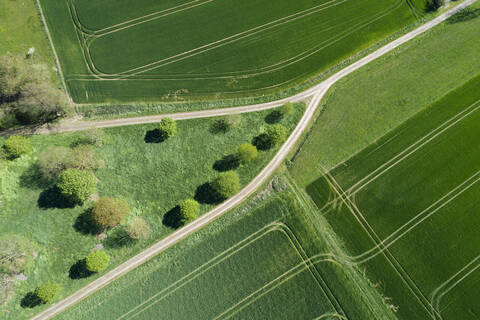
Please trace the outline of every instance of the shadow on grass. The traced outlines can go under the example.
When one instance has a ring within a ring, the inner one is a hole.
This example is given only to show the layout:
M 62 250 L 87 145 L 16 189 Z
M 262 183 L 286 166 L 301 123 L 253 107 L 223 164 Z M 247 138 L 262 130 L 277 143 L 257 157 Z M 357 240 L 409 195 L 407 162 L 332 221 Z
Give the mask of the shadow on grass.
M 447 19 L 447 23 L 452 24 L 469 21 L 479 17 L 480 15 L 480 8 L 473 9 L 469 8 L 465 8 L 456 14 Z
M 117 226 L 109 235 L 103 242 L 106 247 L 111 248 L 118 248 L 131 246 L 135 244 L 136 240 L 130 238 L 124 228 L 120 226 Z
M 266 151 L 272 148 L 272 143 L 269 137 L 266 133 L 263 133 L 253 138 L 252 143 L 258 150 Z
M 37 201 L 38 206 L 42 209 L 57 208 L 61 209 L 70 208 L 74 207 L 61 193 L 59 189 L 55 186 L 43 191 L 40 195 Z
M 164 225 L 171 228 L 176 229 L 182 226 L 180 212 L 180 207 L 177 205 L 166 213 L 165 214 L 162 221 L 163 225 Z
M 240 166 L 240 161 L 239 157 L 235 154 L 225 156 L 220 160 L 215 161 L 214 166 L 213 164 L 213 169 L 220 172 L 228 171 L 236 169 Z
M 147 143 L 159 143 L 165 141 L 165 139 L 162 135 L 162 133 L 160 129 L 154 129 L 146 132 L 144 140 Z
M 35 292 L 31 291 L 33 292 L 28 292 L 22 299 L 20 303 L 21 307 L 24 308 L 33 308 L 41 304 L 43 304 L 42 303 L 41 299 L 37 296 Z
M 101 227 L 97 225 L 92 216 L 92 209 L 90 208 L 85 211 L 79 215 L 75 221 L 73 226 L 76 231 L 83 234 L 88 235 L 88 234 L 92 235 L 96 235 L 100 233 L 102 231 Z
M 19 181 L 21 187 L 33 189 L 45 189 L 52 186 L 53 184 L 52 182 L 48 181 L 43 177 L 37 164 L 31 166 L 20 176 Z
M 80 259 L 82 260 L 78 260 L 75 264 L 73 264 L 69 270 L 69 277 L 72 279 L 81 279 L 86 278 L 92 275 L 94 273 L 90 271 L 89 271 L 86 266 L 86 259 Z
M 268 114 L 264 119 L 266 123 L 270 124 L 274 124 L 279 122 L 282 120 L 283 116 L 282 112 L 281 112 L 278 110 L 274 110 Z
M 224 200 L 216 191 L 209 182 L 203 184 L 197 188 L 195 194 L 194 199 L 200 203 L 205 204 L 217 204 L 223 201 Z

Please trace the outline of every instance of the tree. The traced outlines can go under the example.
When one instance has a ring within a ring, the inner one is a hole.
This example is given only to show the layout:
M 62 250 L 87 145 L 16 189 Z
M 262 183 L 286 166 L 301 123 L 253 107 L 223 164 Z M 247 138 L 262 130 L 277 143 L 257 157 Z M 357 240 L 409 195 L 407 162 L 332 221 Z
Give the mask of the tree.
M 82 204 L 92 194 L 96 191 L 97 186 L 97 182 L 96 178 L 92 172 L 73 168 L 71 169 L 67 169 L 60 174 L 58 179 L 57 186 L 63 196 L 73 204 Z
M 38 298 L 44 303 L 48 303 L 53 301 L 57 296 L 61 290 L 61 286 L 57 283 L 53 283 L 49 282 L 49 283 L 44 284 L 36 288 L 35 293 Z
M 95 170 L 104 167 L 104 161 L 100 155 L 95 149 L 92 145 L 82 144 L 75 147 L 69 152 L 68 159 L 66 162 L 66 168 L 75 168 L 85 170 Z
M 40 153 L 37 162 L 40 171 L 44 179 L 49 181 L 53 181 L 57 179 L 61 172 L 67 168 L 68 158 L 70 151 L 67 147 L 58 146 L 60 147 L 49 147 Z
M 103 197 L 96 201 L 92 209 L 92 217 L 99 226 L 103 228 L 111 228 L 116 226 L 119 224 L 124 222 L 126 218 L 130 211 L 130 208 L 128 204 L 125 200 L 106 197 Z
M 173 119 L 169 118 L 163 118 L 159 125 L 160 135 L 163 141 L 175 135 L 177 131 L 177 125 L 175 121 Z
M 127 234 L 130 238 L 135 240 L 140 239 L 144 239 L 149 237 L 151 232 L 151 229 L 149 225 L 143 218 L 137 217 L 127 223 L 125 230 Z
M 106 269 L 107 268 L 110 261 L 110 257 L 103 251 L 93 251 L 88 254 L 86 258 L 86 267 L 88 271 L 93 272 L 100 272 Z
M 243 143 L 245 144 L 241 144 L 238 148 L 238 155 L 240 159 L 243 163 L 245 163 L 254 159 L 258 156 L 258 151 L 256 147 L 251 144 L 247 143 Z
M 15 159 L 19 157 L 24 154 L 28 153 L 32 151 L 33 147 L 30 141 L 26 138 L 22 136 L 10 136 L 5 142 L 3 146 L 6 156 L 9 159 Z
M 224 199 L 226 199 L 236 194 L 240 188 L 240 183 L 238 175 L 233 171 L 227 171 L 221 173 L 212 181 L 211 185 L 214 190 Z
M 36 70 L 32 66 L 27 60 L 20 56 L 6 55 L 0 58 L 0 104 L 15 101 L 20 95 L 25 84 L 30 83 L 40 83 L 48 80 L 47 73 L 40 72 Z
M 427 10 L 430 11 L 436 11 L 445 4 L 445 0 L 428 0 L 427 3 Z
M 191 199 L 188 199 L 183 201 L 179 203 L 180 213 L 180 217 L 179 221 L 182 225 L 192 221 L 196 219 L 199 207 L 199 203 L 195 200 Z
M 276 146 L 282 143 L 286 140 L 288 132 L 287 128 L 284 126 L 280 124 L 276 124 L 271 126 L 267 128 L 266 133 L 267 136 L 272 146 Z
M 34 257 L 33 253 L 35 245 L 25 238 L 17 235 L 5 235 L 0 238 L 0 274 L 4 273 L 9 274 L 17 274 L 22 272 L 32 266 L 34 261 Z

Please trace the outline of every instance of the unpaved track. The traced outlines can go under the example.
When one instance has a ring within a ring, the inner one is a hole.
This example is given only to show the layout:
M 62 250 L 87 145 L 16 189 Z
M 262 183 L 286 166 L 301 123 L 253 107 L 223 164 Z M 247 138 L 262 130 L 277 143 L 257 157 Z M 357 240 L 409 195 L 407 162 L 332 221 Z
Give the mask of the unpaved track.
M 458 11 L 478 1 L 476 0 L 468 0 L 461 4 L 365 57 L 340 71 L 316 86 L 292 97 L 275 102 L 236 108 L 203 111 L 166 115 L 104 121 L 81 124 L 72 124 L 67 127 L 59 127 L 57 132 L 83 130 L 94 127 L 98 128 L 129 125 L 144 123 L 157 122 L 163 117 L 169 116 L 178 119 L 188 119 L 223 115 L 254 111 L 271 108 L 282 104 L 287 101 L 298 101 L 310 97 L 310 101 L 302 118 L 293 132 L 268 165 L 244 188 L 237 194 L 220 205 L 138 254 L 76 292 L 46 309 L 31 319 L 50 319 L 101 288 L 147 261 L 184 238 L 200 229 L 239 204 L 258 189 L 271 175 L 283 161 L 287 155 L 291 151 L 314 116 L 315 110 L 321 99 L 330 87 L 339 80 L 372 61 L 439 24 Z

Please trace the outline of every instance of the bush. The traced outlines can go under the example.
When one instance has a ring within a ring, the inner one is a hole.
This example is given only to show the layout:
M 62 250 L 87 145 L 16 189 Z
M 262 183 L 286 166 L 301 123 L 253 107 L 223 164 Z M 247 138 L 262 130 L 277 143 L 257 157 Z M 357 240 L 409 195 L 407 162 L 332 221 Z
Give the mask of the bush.
M 243 163 L 245 163 L 254 159 L 258 156 L 258 151 L 256 147 L 251 144 L 247 143 L 243 143 L 245 144 L 241 144 L 238 148 L 238 155 L 240 159 Z
M 149 225 L 143 218 L 137 217 L 135 218 L 126 224 L 125 230 L 128 236 L 132 239 L 144 239 L 149 237 L 151 232 L 151 229 Z
M 0 274 L 4 273 L 9 274 L 17 274 L 27 269 L 33 265 L 34 259 L 33 253 L 35 246 L 29 240 L 17 235 L 5 235 L 0 238 Z
M 126 218 L 130 211 L 130 208 L 128 204 L 125 200 L 105 197 L 96 201 L 92 209 L 92 218 L 100 227 L 105 228 L 109 228 L 117 226 L 119 224 L 124 222 Z
M 165 140 L 175 135 L 177 131 L 177 127 L 176 123 L 173 119 L 169 118 L 163 118 L 159 125 L 160 134 L 162 139 Z
M 24 154 L 31 152 L 33 149 L 33 147 L 30 141 L 26 138 L 22 136 L 10 136 L 5 142 L 3 146 L 3 148 L 5 152 L 6 157 L 9 159 L 15 159 L 19 157 Z
M 66 168 L 75 168 L 85 170 L 95 170 L 104 167 L 104 161 L 100 155 L 95 149 L 92 145 L 79 145 L 70 150 L 68 157 L 68 161 L 66 161 Z
M 49 147 L 40 153 L 37 162 L 38 166 L 43 178 L 49 181 L 53 181 L 57 179 L 61 172 L 67 168 L 68 157 L 70 151 L 68 148 L 60 146 L 61 147 Z
M 91 130 L 84 131 L 83 134 L 76 143 L 76 145 L 86 144 L 98 147 L 100 147 L 103 145 L 104 137 L 104 133 L 102 130 L 98 129 L 89 129 Z
M 278 109 L 282 115 L 282 116 L 286 116 L 291 115 L 294 109 L 294 105 L 290 102 L 288 102 L 286 103 Z
M 36 288 L 35 293 L 38 298 L 44 303 L 48 303 L 53 301 L 57 296 L 61 290 L 61 286 L 57 283 L 46 283 Z
M 436 11 L 445 4 L 445 0 L 428 0 L 426 5 L 427 11 Z
M 106 269 L 107 268 L 110 261 L 110 257 L 103 251 L 95 251 L 89 253 L 86 258 L 86 267 L 88 271 L 93 272 L 100 272 Z
M 96 178 L 92 172 L 78 169 L 67 169 L 60 174 L 58 180 L 57 185 L 61 193 L 70 203 L 75 204 L 82 204 L 92 194 L 96 191 L 97 186 L 97 182 Z
M 195 200 L 191 199 L 188 199 L 183 201 L 179 203 L 180 213 L 180 221 L 179 221 L 182 225 L 192 221 L 196 219 L 199 207 L 199 203 Z
M 288 131 L 286 127 L 280 124 L 276 124 L 271 126 L 267 128 L 266 132 L 254 138 L 253 143 L 259 150 L 267 150 L 282 143 L 287 139 Z
M 240 183 L 238 175 L 233 171 L 227 171 L 221 173 L 212 181 L 211 185 L 214 190 L 218 193 L 218 195 L 224 199 L 226 199 L 236 194 L 240 188 Z

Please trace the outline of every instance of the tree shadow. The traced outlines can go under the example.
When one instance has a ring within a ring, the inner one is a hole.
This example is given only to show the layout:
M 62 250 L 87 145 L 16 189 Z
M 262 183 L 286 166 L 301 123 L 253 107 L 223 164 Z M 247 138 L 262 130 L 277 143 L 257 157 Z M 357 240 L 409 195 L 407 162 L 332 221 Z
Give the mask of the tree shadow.
M 92 216 L 92 210 L 93 209 L 89 208 L 78 216 L 73 225 L 74 229 L 78 232 L 86 235 L 90 234 L 91 235 L 96 235 L 100 233 L 101 233 L 102 229 L 94 220 Z
M 447 23 L 452 24 L 469 21 L 479 17 L 480 15 L 480 8 L 473 9 L 469 8 L 465 8 L 456 14 L 447 19 Z
M 19 182 L 21 187 L 33 189 L 44 189 L 52 186 L 53 184 L 52 182 L 45 179 L 40 171 L 38 164 L 34 164 L 28 168 L 19 178 Z
M 266 123 L 270 124 L 274 124 L 279 122 L 282 120 L 283 116 L 282 112 L 278 110 L 274 110 L 268 114 L 264 119 Z
M 266 133 L 263 133 L 253 138 L 252 143 L 258 150 L 262 150 L 263 151 L 271 149 L 272 145 L 272 143 L 269 137 Z
M 87 269 L 86 262 L 86 258 L 79 260 L 69 268 L 69 277 L 72 279 L 81 279 L 86 278 L 92 275 L 94 273 Z
M 240 161 L 239 157 L 235 154 L 231 154 L 231 155 L 224 156 L 221 160 L 217 160 L 213 165 L 213 169 L 220 172 L 228 171 L 236 169 L 240 166 Z
M 135 244 L 136 242 L 135 240 L 130 238 L 124 228 L 120 227 L 117 227 L 104 241 L 105 246 L 111 248 L 117 248 L 131 246 Z
M 200 203 L 205 204 L 217 204 L 223 201 L 224 200 L 217 192 L 212 186 L 209 182 L 203 184 L 197 188 L 195 194 L 194 199 Z
M 36 293 L 32 291 L 33 292 L 28 292 L 22 299 L 20 303 L 21 307 L 24 308 L 33 308 L 41 304 L 42 304 L 42 302 L 40 298 L 38 297 Z
M 162 134 L 161 130 L 159 129 L 154 129 L 146 132 L 144 139 L 145 142 L 148 143 L 159 143 L 165 141 L 165 137 Z
M 163 217 L 162 223 L 166 226 L 171 228 L 176 229 L 182 226 L 180 212 L 180 207 L 177 205 L 166 213 Z
M 222 133 L 224 134 L 229 131 L 231 126 L 226 119 L 219 119 L 215 121 L 211 124 L 210 131 L 213 134 L 217 134 Z
M 37 201 L 38 206 L 42 209 L 59 208 L 59 209 L 72 208 L 75 206 L 65 198 L 61 193 L 57 186 L 54 186 L 44 191 L 42 191 Z

